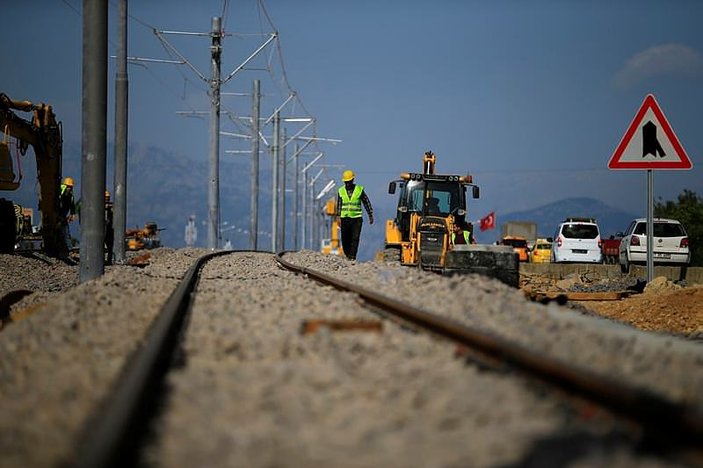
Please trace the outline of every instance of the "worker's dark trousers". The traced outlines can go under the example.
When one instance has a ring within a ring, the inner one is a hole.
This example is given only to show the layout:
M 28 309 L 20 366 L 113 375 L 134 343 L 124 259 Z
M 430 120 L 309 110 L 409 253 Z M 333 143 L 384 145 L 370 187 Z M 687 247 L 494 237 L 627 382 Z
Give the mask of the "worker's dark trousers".
M 361 231 L 363 222 L 363 218 L 349 218 L 343 217 L 341 220 L 341 238 L 343 251 L 346 257 L 352 260 L 356 259 Z

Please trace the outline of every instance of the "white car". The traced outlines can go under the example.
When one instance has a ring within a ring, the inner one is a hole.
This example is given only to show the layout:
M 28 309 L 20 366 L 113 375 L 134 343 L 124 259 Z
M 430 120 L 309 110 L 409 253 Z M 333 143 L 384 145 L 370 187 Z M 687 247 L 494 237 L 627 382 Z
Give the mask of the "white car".
M 661 218 L 653 218 L 653 260 L 655 264 L 687 265 L 690 261 L 689 239 L 683 225 L 677 220 Z M 632 221 L 624 234 L 619 247 L 619 263 L 623 273 L 629 272 L 630 263 L 646 264 L 647 242 L 647 218 L 639 218 Z
M 601 263 L 602 259 L 600 231 L 595 219 L 591 218 L 567 218 L 564 222 L 559 225 L 554 235 L 554 240 L 552 244 L 551 261 L 557 263 L 561 262 L 596 263 Z

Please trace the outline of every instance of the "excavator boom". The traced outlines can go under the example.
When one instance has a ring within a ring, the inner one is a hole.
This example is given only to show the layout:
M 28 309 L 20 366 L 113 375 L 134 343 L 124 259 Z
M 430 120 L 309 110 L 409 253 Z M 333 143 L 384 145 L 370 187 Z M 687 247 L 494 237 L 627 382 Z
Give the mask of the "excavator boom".
M 59 201 L 62 160 L 62 137 L 61 124 L 57 120 L 50 105 L 33 103 L 29 101 L 17 101 L 10 99 L 5 93 L 0 93 L 0 130 L 8 140 L 9 136 L 17 140 L 19 149 L 22 155 L 31 144 L 35 154 L 37 170 L 37 178 L 40 187 L 39 208 L 41 214 L 42 236 L 45 250 L 48 255 L 58 257 L 67 256 L 68 248 L 62 234 L 61 221 L 59 217 Z M 1 173 L 4 178 L 0 177 L 0 190 L 16 190 L 19 186 L 20 179 L 14 180 L 12 170 Z M 4 233 L 0 238 L 0 250 L 7 251 L 11 236 Z M 32 120 L 27 120 L 15 114 L 12 109 L 32 113 Z M 0 229 L 9 229 L 9 221 L 0 219 Z M 0 216 L 6 216 L 7 210 L 2 210 Z M 7 157 L 11 166 L 8 150 Z M 9 201 L 4 200 L 5 207 Z

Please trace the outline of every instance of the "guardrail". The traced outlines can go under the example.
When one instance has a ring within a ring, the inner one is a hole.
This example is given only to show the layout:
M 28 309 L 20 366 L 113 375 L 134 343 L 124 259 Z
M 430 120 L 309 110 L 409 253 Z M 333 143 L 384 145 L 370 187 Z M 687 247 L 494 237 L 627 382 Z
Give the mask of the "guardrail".
M 646 266 L 632 265 L 628 274 L 621 273 L 619 265 L 590 264 L 580 263 L 546 263 L 542 264 L 532 263 L 520 263 L 520 273 L 538 274 L 548 276 L 555 279 L 562 279 L 570 274 L 575 273 L 583 274 L 587 273 L 599 278 L 619 278 L 626 276 L 641 278 L 647 278 Z M 654 277 L 664 276 L 671 281 L 685 280 L 689 285 L 694 284 L 703 284 L 703 267 L 693 267 L 655 266 L 654 271 Z

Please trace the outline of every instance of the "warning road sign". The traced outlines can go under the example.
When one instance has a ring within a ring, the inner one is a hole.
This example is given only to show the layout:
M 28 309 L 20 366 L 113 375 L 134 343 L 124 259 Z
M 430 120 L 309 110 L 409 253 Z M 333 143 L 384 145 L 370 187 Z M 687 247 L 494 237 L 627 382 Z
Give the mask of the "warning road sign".
M 692 168 L 692 163 L 652 94 L 648 94 L 646 98 L 609 161 L 608 169 L 669 169 L 688 170 Z

